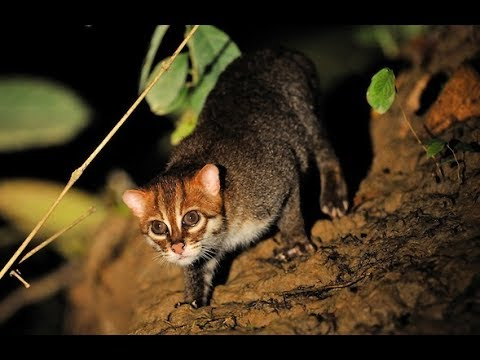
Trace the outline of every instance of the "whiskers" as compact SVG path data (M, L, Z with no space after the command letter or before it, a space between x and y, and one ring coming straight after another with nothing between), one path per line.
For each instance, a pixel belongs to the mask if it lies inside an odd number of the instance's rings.
M153 250L151 255L154 261L155 265L146 266L139 272L138 277L142 282L141 279L148 278L152 272L158 272L160 267L162 273L171 274L175 274L175 271L177 271L176 266L170 262L166 260L165 254L151 249Z
M205 262L205 263L213 261L217 266L219 263L218 254L219 256L218 250L213 246L204 242L202 243L199 242L192 245L187 244L187 247L183 257L168 251L155 251L152 255L153 259L156 263L161 264L163 268L167 268L173 265L174 266L178 265L185 266L198 261Z
M215 249L204 244L200 244L200 258L206 261L211 261L209 260L214 259L218 266L219 260L216 258L217 252Z
M173 264L171 262L167 260L168 253L164 252L155 251L154 255L153 256L154 261L162 265L164 268L169 267Z

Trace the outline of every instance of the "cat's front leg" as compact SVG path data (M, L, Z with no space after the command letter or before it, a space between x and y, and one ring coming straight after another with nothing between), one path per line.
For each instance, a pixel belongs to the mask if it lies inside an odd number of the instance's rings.
M204 287L205 287L204 280L203 270L204 268L203 264L198 264L198 262L184 268L184 281L185 285L184 296L184 303L178 303L177 306L185 304L190 304L193 308L197 308L205 305L203 301Z
M198 308L207 305L210 297L214 272L218 263L217 259L213 258L206 262L197 262L184 268L185 288L185 294L184 303L180 303L176 305L189 304L194 308Z

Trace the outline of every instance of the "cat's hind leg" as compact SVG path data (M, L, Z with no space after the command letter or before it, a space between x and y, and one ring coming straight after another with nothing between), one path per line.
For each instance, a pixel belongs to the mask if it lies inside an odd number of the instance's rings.
M278 225L282 239L286 246L278 250L274 254L276 259L282 261L288 261L294 258L312 253L316 250L314 246L306 234L304 221L301 210L300 189L299 183L297 181L297 185L292 188L286 202L281 216L279 220Z
M336 218L345 215L348 209L348 196L346 183L344 179L341 167L339 162L328 139L320 133L315 142L314 147L314 155L320 174L320 187L321 185L320 205L321 211L332 218Z

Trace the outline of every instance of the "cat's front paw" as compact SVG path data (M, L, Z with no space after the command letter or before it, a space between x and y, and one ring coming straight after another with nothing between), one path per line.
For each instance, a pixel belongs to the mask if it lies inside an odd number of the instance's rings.
M292 260L296 258L307 256L314 253L316 250L315 246L309 242L298 242L291 246L286 248L276 249L274 252L274 258L278 261L283 262L287 262Z
M193 309L197 309L202 306L203 306L199 301L195 300L194 300L190 302L183 301L185 302L178 302L175 304L175 308L178 308L185 305L188 306Z

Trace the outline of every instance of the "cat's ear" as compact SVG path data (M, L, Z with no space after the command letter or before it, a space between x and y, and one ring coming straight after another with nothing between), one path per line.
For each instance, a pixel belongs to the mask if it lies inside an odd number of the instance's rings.
M213 164L207 164L196 174L195 179L202 187L207 193L213 196L217 196L220 190L220 186L219 169Z
M122 198L124 202L132 211L134 215L140 218L144 215L146 204L146 195L143 191L137 190L128 190L123 193Z

